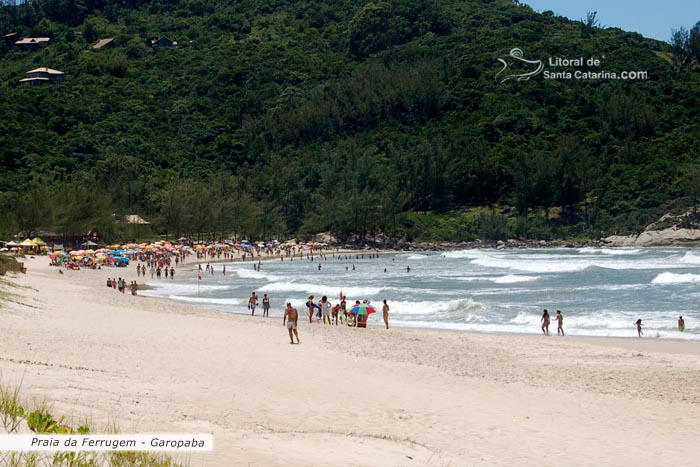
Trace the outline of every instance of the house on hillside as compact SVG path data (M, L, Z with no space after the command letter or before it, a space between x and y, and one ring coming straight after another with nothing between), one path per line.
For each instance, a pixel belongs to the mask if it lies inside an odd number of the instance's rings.
M15 45L21 48L31 50L40 48L42 45L46 44L50 41L50 37L31 37L29 38L23 38L15 42Z
M156 39L148 39L146 43L147 47L152 47L157 48L155 47L166 48L177 48L178 43L164 36Z
M92 45L92 49L110 48L114 47L114 39L112 38L104 38L106 39L101 39L94 44Z
M21 83L28 83L34 86L40 85L46 82L59 82L63 81L64 77L64 72L63 72L45 67L41 67L27 72L28 77L20 80Z
M9 46L14 45L20 38L19 33L15 32L11 32L6 34L2 36L3 41Z

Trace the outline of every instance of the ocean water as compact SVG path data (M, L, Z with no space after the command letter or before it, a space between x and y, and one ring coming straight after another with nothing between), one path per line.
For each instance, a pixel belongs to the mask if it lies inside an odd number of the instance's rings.
M223 263L214 264L215 274L202 274L202 280L198 279L194 262L186 263L173 280L149 280L152 289L143 291L142 295L162 297L229 312L247 314L247 299L254 290L261 298L266 292L271 300L271 317L282 317L285 303L290 301L302 312L308 295L314 294L317 300L326 294L335 304L341 292L347 296L349 303L367 298L381 310L381 300L387 299L390 306L390 326L485 332L540 333L540 318L545 307L553 317L557 308L564 314L564 330L571 335L636 337L635 320L642 318L645 337L700 340L700 251L678 248L644 248L626 249L582 248L573 249L494 250L490 249L440 252L385 254L371 260L368 253L336 256L329 252L324 258L262 261L261 271L255 271L252 263L226 263L226 275L222 275ZM678 315L684 315L686 332L677 332ZM381 324L381 312L370 316L369 324ZM556 323L553 318L549 330L556 335ZM263 314L260 305L255 315Z

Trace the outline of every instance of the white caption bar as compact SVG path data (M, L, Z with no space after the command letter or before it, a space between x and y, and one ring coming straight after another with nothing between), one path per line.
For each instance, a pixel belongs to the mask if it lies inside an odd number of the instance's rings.
M145 434L123 435L40 435L0 435L0 451L182 451L213 451L213 436L209 434L184 435L180 434Z

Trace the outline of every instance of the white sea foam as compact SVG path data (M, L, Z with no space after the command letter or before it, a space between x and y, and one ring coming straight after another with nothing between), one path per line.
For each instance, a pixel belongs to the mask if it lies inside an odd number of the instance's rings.
M617 255L637 255L641 253L641 249L619 248L603 248L587 247L576 250L581 254L595 254L616 256Z
M675 284L694 283L700 283L700 274L680 274L668 272L665 272L658 275L652 280L652 284L663 285Z
M490 282L500 284L508 284L526 282L532 282L541 279L541 276L513 275L506 275L504 276L474 276L454 277L455 280L466 282L481 282L479 281Z
M231 287L227 285L216 285L203 283L201 280L199 284L193 283L165 282L157 282L149 281L148 286L152 288L149 290L144 290L144 292L153 292L153 295L163 296L166 295L177 295L184 294L184 295L201 292L206 292L220 290L229 290Z
M584 261L577 262L571 261L553 260L538 260L512 259L495 256L484 256L473 260L472 263L481 266L489 268L508 269L532 273L573 272L582 271L592 266L592 262Z
M485 250L475 249L473 250L464 250L452 251L441 253L446 258L456 259L467 258L479 258L488 255L488 251L496 251L494 250Z
M422 260L430 257L428 256L430 255L415 254L411 254L404 257L407 260Z
M243 305L245 301L241 299L229 298L207 298L195 296L184 296L172 295L167 298L195 304L220 305L227 305L231 306L236 305Z
M232 271L240 278L252 279L265 280L272 282L280 279L279 275L276 275L264 272L247 269L237 268Z
M319 300L322 295L326 295L333 300L337 299L341 291L346 297L358 299L371 298L379 294L383 291L389 290L389 288L355 286L345 287L330 285L305 283L287 282L275 282L259 287L260 291L269 293L282 292L302 292L306 294L314 294Z
M471 299L457 299L459 300L439 301L418 301L414 302L406 301L397 301L389 302L392 311L402 315L432 315L438 320L448 317L465 317L476 312L483 310L483 305Z
M526 282L531 282L539 280L542 277L538 276L514 275L508 275L504 276L495 278L494 282L500 284L506 284Z
M700 255L697 255L692 252L687 252L681 259L680 257L680 262L684 263L685 264L700 265Z

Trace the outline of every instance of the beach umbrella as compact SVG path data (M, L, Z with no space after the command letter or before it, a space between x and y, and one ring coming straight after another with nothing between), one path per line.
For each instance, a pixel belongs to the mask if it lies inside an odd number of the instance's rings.
M24 246L33 247L38 245L32 240L28 238L27 238L20 243L20 246Z
M365 303L361 303L363 304L355 305L347 311L353 314L360 315L367 315L378 312L377 310L373 305Z

